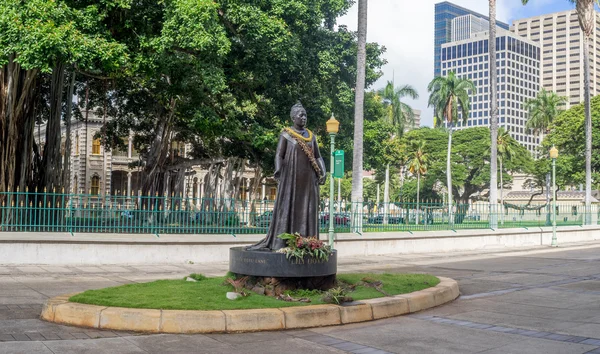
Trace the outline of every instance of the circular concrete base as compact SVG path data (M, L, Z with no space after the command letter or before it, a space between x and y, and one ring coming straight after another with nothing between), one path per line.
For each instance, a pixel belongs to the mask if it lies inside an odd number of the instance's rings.
M230 248L229 261L229 270L234 273L253 276L291 278L312 277L322 277L336 274L337 270L337 251L333 250L327 261L317 260L310 257L306 257L301 261L293 259L287 259L286 254L269 251L256 251L246 250L245 247L235 247Z
M143 309L121 308L90 305L69 302L68 299L75 294L60 296L47 300L42 311L41 318L48 321L61 324L103 329L120 330L154 333L224 333L290 329L336 325L368 321L411 313L438 306L451 301L460 296L457 282L449 278L438 277L441 281L437 286L412 293L355 302L343 306L331 305L318 305L268 309L204 311Z

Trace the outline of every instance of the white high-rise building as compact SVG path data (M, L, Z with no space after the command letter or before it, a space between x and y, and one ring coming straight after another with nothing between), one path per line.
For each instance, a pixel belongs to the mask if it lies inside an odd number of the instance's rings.
M501 32L496 39L496 47L498 102L498 123L508 131L512 137L529 150L533 152L540 142L538 137L525 127L528 115L523 103L527 100L535 97L540 89L540 48L538 43L509 32ZM489 70L489 59L488 32L481 32L472 35L469 39L442 44L442 76L446 76L448 72L453 71L460 77L472 80L476 86L477 92L471 93L471 110L466 124L462 124L462 117L459 117L459 122L456 129L480 126L489 127L490 123Z
M467 15L461 16L452 19L451 28L451 42L454 42L462 40L469 39L473 34L485 31L489 29L489 22L485 19L469 14Z
M568 98L567 108L580 103L584 100L583 64L583 35L579 26L576 9L523 19L515 20L511 27L511 31L539 44L541 48L542 63L541 84L546 90L553 91L559 95ZM595 11L596 24L593 29L593 34L590 43L590 84L592 97L600 92L600 14Z

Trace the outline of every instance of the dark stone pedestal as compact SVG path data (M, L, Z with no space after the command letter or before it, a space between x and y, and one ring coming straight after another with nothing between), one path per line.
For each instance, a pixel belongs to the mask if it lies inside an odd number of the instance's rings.
M253 290L255 286L263 290L266 296L277 296L288 290L305 289L311 290L315 289L322 290L327 290L335 287L337 267L337 252L334 250L327 261L320 261L307 257L302 262L295 259L287 259L285 254L268 251L250 251L242 247L235 247L230 249L230 259L229 270L240 276L248 276L252 277L246 285L248 289Z
M302 262L294 259L287 259L285 253L280 253L268 251L253 251L247 250L243 247L234 247L230 249L229 270L234 273L259 277L293 278L312 277L323 277L337 274L337 252L334 250L327 261L320 261L307 257Z

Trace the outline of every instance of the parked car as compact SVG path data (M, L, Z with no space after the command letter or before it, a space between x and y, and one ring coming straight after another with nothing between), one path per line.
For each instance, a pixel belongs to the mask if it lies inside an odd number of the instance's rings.
M350 215L347 213L335 213L334 216L334 224L337 225L347 226L350 225ZM321 213L319 218L322 225L328 225L329 223L329 213Z
M384 219L384 215L382 214L377 214L379 215L370 216L367 221L368 223L373 224L383 224ZM404 217L400 216L392 215L388 215L388 224L404 224Z

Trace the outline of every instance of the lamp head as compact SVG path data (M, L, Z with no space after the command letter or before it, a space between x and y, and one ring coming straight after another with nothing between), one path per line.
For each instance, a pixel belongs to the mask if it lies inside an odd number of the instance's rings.
M326 129L329 134L337 134L339 130L339 121L337 121L332 113L331 117L326 123Z
M549 152L552 159L556 159L558 156L558 150L554 145L550 150Z

